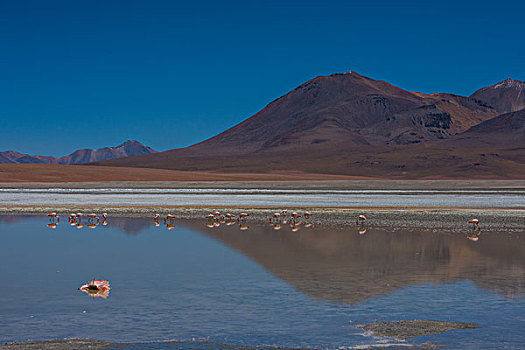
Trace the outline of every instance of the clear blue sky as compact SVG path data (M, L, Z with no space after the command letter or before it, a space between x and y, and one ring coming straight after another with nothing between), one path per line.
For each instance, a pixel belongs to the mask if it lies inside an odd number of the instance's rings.
M427 92L439 91L468 95L478 88L510 77L525 81L525 39L523 23L524 1L270 1L69 1L17 1L0 1L0 150L14 149L25 153L61 156L78 149L116 145L128 139L136 139L161 151L193 144L232 126L263 108L266 104L313 77L352 70L376 79L385 80L408 90Z

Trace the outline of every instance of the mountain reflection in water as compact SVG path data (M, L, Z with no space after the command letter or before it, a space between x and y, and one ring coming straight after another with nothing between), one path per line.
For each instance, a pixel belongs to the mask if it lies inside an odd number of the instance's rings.
M192 228L213 237L258 263L271 273L294 286L302 292L319 299L354 304L375 296L388 293L411 284L420 283L444 283L466 279L470 280L480 287L510 297L519 297L525 294L525 241L524 233L510 233L485 232L478 242L469 241L466 235L449 234L442 232L399 230L394 231L370 227L365 235L360 235L356 227L339 228L319 227L292 232L287 228L275 232L272 227L253 226L248 233L226 227L207 229L195 224L187 224Z
M300 291L317 299L354 304L375 296L386 294L411 284L424 283L444 283L467 279L484 289L512 298L525 295L525 236L525 232L483 232L477 242L468 240L468 226L464 235L452 234L427 230L390 229L371 227L362 235L362 228L351 225L347 227L317 226L293 232L287 224L277 231L271 226L250 225L249 230L242 230L239 225L206 227L206 220L177 220L176 225L186 227L218 240L264 267L269 272L292 285ZM108 224L129 235L138 235L154 226L154 220L147 218L109 217ZM0 223L13 223L36 218L33 216L13 215L9 216L0 215ZM155 229L167 229L163 225ZM176 234L176 229L169 234Z

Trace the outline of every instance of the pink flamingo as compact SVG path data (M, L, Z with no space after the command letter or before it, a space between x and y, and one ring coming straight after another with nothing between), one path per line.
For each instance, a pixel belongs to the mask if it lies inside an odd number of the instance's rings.
M248 213L243 212L241 213L240 213L238 217L238 221L239 223L245 221L246 217L250 216L249 215Z
M356 220L356 225L360 225L360 224L365 222L367 219L368 218L364 215L359 215L357 219Z
M107 298L109 294L110 286L109 281L105 280L97 280L93 279L93 280L85 284L77 289L85 292L89 295L94 298Z
M58 224L60 221L59 215L55 212L51 212L46 215L50 218L51 223L53 223Z
M91 224L93 224L95 219L97 220L96 224L97 226L100 222L100 220L96 214L92 213L87 215L90 219L89 220Z

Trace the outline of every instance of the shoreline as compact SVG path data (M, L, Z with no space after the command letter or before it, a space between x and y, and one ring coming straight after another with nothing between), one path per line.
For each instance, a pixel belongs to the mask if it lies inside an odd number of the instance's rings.
M391 207L357 208L353 207L343 208L320 208L295 207L287 208L289 213L296 211L300 213L306 210L310 211L312 215L309 221L315 225L355 228L355 221L357 216L363 214L368 217L366 227L409 228L430 229L435 230L442 229L448 232L466 232L471 228L467 221L473 218L478 218L484 230L499 232L512 232L525 231L525 209L485 208L459 208ZM277 210L283 208L253 207L210 207L204 206L194 207L172 206L136 206L132 207L90 206L75 207L71 206L13 206L11 207L0 207L0 215L41 215L51 212L56 212L61 216L66 217L72 212L91 212L98 213L107 212L111 223L111 216L120 217L152 218L156 212L165 217L168 213L174 214L178 219L189 220L199 219L205 222L205 216L215 210L237 214L244 211L250 215L246 220L246 224L268 224L269 220Z

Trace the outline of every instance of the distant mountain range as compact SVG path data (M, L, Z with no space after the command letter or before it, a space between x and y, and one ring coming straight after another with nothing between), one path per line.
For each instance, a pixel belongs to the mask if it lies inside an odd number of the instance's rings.
M406 91L385 82L374 80L353 72L314 78L274 101L252 117L216 136L190 147L152 154L92 163L102 165L231 172L265 172L278 170L400 178L495 177L525 177L525 82L509 79L477 91L468 97L444 93L426 94Z
M92 149L84 149L78 150L66 156L57 158L50 156L29 155L13 151L0 152L0 164L4 163L24 163L47 164L81 164L90 162L108 160L140 155L157 153L156 151L149 147L145 146L139 142L134 140L129 140L116 147L107 147L94 150Z

